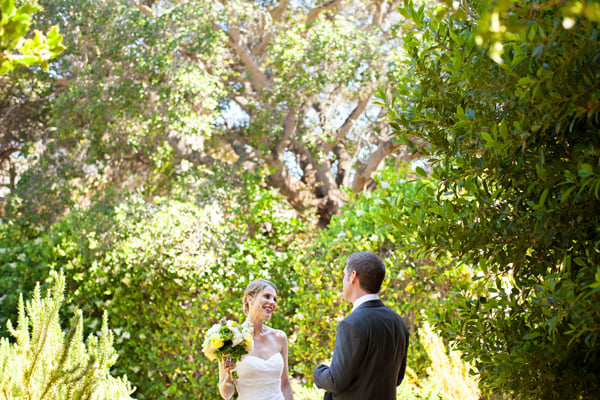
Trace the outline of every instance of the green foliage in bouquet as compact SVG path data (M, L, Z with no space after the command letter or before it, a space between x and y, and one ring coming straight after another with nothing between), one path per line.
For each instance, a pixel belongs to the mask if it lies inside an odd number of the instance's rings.
M19 304L19 315L16 329L9 320L9 329L17 343L13 343L7 338L0 338L0 392L6 400L63 400L82 399L115 400L131 399L130 395L133 391L126 377L116 378L108 373L118 357L113 347L113 337L108 327L106 315L104 317L99 337L90 335L85 345L83 338L82 312L77 312L68 332L63 332L60 326L59 311L63 302L65 286L65 278L62 274L53 274L54 281L45 298L41 297L39 285L34 291L32 300L24 304L22 298Z

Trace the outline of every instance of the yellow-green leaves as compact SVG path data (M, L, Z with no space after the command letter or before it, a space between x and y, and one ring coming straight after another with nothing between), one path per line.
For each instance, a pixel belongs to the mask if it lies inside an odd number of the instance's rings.
M61 329L59 314L64 305L65 277L61 270L60 274L53 273L52 286L43 298L39 284L35 289L31 299L24 303L21 295L19 307L19 316L16 328L8 321L9 330L14 339L12 343L8 338L0 338L0 357L1 362L0 390L5 398L26 400L43 399L67 400L76 398L131 399L130 395L133 390L126 377L111 377L110 370L117 358L117 353L113 346L113 333L109 330L106 312L103 317L100 335L90 334L85 344L81 311L76 309L70 330L66 332Z
M35 30L33 38L25 38L32 23L32 14L41 9L37 4L25 4L19 8L15 7L14 0L1 0L0 5L0 75L4 75L16 67L23 66L39 65L46 70L48 66L48 61L61 53L65 48L62 44L62 39L57 26L53 26L46 37L42 32Z

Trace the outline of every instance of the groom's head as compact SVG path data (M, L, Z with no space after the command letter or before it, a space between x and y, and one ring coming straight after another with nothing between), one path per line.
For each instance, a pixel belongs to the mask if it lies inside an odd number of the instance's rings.
M354 271L359 283L361 289L368 293L374 294L379 292L385 275L385 267L380 257L379 257L374 253L366 251L351 254L348 256L345 268L345 276L350 277Z

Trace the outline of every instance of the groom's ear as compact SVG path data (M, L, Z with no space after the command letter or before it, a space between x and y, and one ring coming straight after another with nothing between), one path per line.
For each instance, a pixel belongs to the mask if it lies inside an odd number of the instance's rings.
M350 282L354 283L356 279L358 279L357 273L356 270L352 270L349 277Z

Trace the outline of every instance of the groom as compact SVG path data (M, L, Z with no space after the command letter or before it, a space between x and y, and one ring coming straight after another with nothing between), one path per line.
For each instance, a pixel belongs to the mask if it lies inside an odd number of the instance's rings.
M326 390L324 400L396 400L396 388L401 382L405 374L409 333L404 322L398 314L383 304L377 295L385 275L385 268L381 259L372 252L359 252L350 255L347 259L343 277L343 297L353 303L353 311L338 325L333 356L330 367L322 364L315 368L313 376L316 386Z

